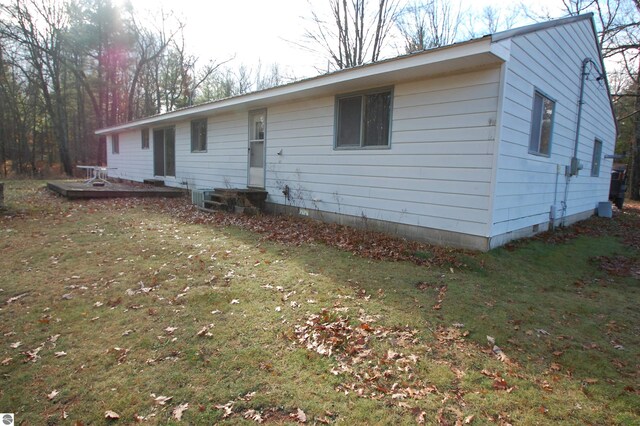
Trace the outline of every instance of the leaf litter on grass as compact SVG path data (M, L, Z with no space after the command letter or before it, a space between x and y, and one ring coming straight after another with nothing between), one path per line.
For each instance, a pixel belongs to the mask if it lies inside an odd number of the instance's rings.
M434 384L427 381L416 369L418 362L428 362L432 357L433 349L422 343L418 337L418 330L406 327L387 327L376 323L376 319L367 315L361 309L359 318L354 319L344 316L341 311L324 309L318 314L313 314L306 317L303 323L294 326L293 334L296 344L307 350L332 359L335 363L329 372L342 380L335 390L347 395L352 393L361 398L380 400L404 409L416 410L416 402L434 396L443 400L460 401L462 394L457 390L441 390Z
M494 362L498 355L492 346L487 347L470 344L465 335L467 332L461 324L452 322L459 318L447 319L448 323L454 325L449 327L436 320L436 325L405 327L391 327L380 325L383 321L378 315L371 318L358 314L352 318L346 317L346 311L328 310L335 316L334 321L343 324L335 327L337 336L354 336L346 340L356 340L352 356L339 345L330 354L323 355L315 351L320 356L330 360L331 367L327 369L327 376L339 379L335 387L336 393L354 395L363 394L357 398L373 399L372 393L381 406L395 405L405 410L418 422L429 424L436 422L443 424L453 424L475 419L480 422L487 421L505 424L511 422L509 415L499 410L491 411L490 407L478 410L472 409L470 404L465 407L465 401L473 392L483 395L487 392L505 395L510 388L517 398L524 386L523 379L533 383L543 392L550 396L559 394L564 381L558 381L558 365L566 363L561 360L554 367L552 363L545 375L535 379L530 375L520 373L517 367L506 363L485 365L487 359ZM154 267L158 274L153 275L153 283L149 276L128 279L129 270L133 265L127 261L129 256L120 253L112 256L108 262L120 265L120 270L124 275L113 274L109 278L115 278L115 283L108 284L114 287L125 300L108 304L107 301L116 299L115 292L106 297L100 295L89 302L87 306L91 307L97 300L104 302L104 307L98 306L92 309L100 308L101 323L107 320L109 315L116 315L127 309L135 310L141 297L145 297L146 310L153 310L157 323L156 330L171 326L179 326L180 339L187 339L187 335L193 336L203 342L202 336L198 336L198 330L208 333L203 329L209 321L202 317L195 318L191 328L185 327L181 319L166 315L161 306L181 307L185 302L175 295L180 289L184 292L187 269L181 270L169 267ZM164 223L156 219L149 220L145 217L140 223L118 222L118 226L128 230L127 237L135 235L132 239L143 241L142 234L153 235L163 238L165 242L160 242L154 254L160 257L164 252L172 258L171 262L186 260L193 260L194 268L199 267L195 257L198 250L183 253L189 246L186 240L190 236L178 233L179 223L190 224L189 220L176 219L172 217ZM77 218L90 209L112 213L125 218L120 211L135 208L157 212L172 213L174 201L162 200L145 201L139 200L129 200L101 206L100 202L72 203L65 203L66 214L71 214L73 218ZM258 422L265 419L273 421L295 421L299 410L294 403L283 409L276 403L264 405L256 401L254 406L248 407L238 404L231 415ZM301 224L294 223L295 227L300 227L298 234L289 239L286 220L282 222L274 221L267 224L267 228L261 234L261 240L269 240L273 235L274 241L290 245L299 245L308 242L322 242L321 238L305 236L304 226L306 221L302 220ZM379 256L384 259L397 260L397 251L381 249L377 241L371 246L363 244L361 248L355 237L352 242L343 242L343 249L370 259L375 259ZM127 350L119 347L134 348L134 353L140 349L132 343L128 343L130 339L136 339L144 333L138 334L138 327L136 324L136 333L127 338L127 343L115 342L104 348L114 348L108 356L112 364L120 363L119 357L123 355L124 366L137 367L139 362L135 353L127 354ZM433 383L429 375L418 369L428 362L444 366L452 372L452 380L444 386L441 382ZM444 309L435 309L432 316L442 320L448 313L448 299L444 299L448 288L439 285L432 287L436 295L437 305L445 300ZM231 283L232 288L238 285L243 278L242 267L231 266L209 271L207 278L215 275L222 277L231 269L237 270L238 280ZM465 380L474 376L474 364L480 364L489 374L483 375L485 380L475 387ZM236 262L235 255L236 248L231 247L216 248L218 260ZM143 287L154 287L154 292L147 296L142 292L131 295L131 303L127 302L127 295L123 294L127 288L131 288L134 292L140 289L135 283L142 281L146 283ZM583 383L586 393L589 387L593 388L604 385L605 380L601 377L596 376L578 379ZM302 407L307 417L309 422L314 421L325 423L321 420L334 421L332 417L325 416L306 407ZM510 341L500 337L499 345L514 358L520 360L524 358L529 359L529 354L515 354L513 346L506 343ZM24 364L23 368L36 367L50 362L54 357L54 352L42 349L36 355L44 357L38 364ZM288 322L301 324L310 319L312 314L303 310L314 307L304 306L299 312L300 317L287 316ZM413 332L415 340L401 346L395 344L398 339L396 332ZM38 346L38 342L44 340L39 338L34 341L19 333L12 341L22 340L27 350ZM93 234L94 238L103 238L100 242L115 238L110 227L112 225L99 227L104 231ZM73 300L62 302L69 306L76 302L85 302L80 288L64 290L74 296ZM238 306L249 310L250 299L241 294L230 294L224 299L226 304L236 296L243 302ZM417 391L414 396L405 388L418 389L421 383L426 387L434 385L434 392L421 395ZM349 361L344 361L345 365L353 371L339 372L340 362L336 360L342 357L361 358L354 364ZM51 261L53 269L65 264L65 259L60 248ZM473 362L469 363L461 362L457 354L474 354ZM30 297L16 302L15 305L28 301L30 305L37 306L37 294L33 293L33 302ZM544 415L554 414L554 405L544 402ZM215 214L211 218L213 227L228 226L224 220L216 224L217 218ZM220 308L226 311L223 304L207 307L206 312L220 312L216 308ZM157 421L167 420L171 417L174 407L167 407L164 411L166 418ZM443 406L435 411L431 407L425 407L425 402L442 404ZM439 260L428 257L424 265L438 265ZM362 334L369 336L364 347L359 347L358 340L363 338ZM430 330L436 341L431 343L425 334L425 330ZM625 392L635 395L637 391L635 386L627 386ZM173 352L167 348L164 355L154 353L154 359L160 359L164 356ZM172 388L161 388L166 394L178 396ZM604 350L604 345L601 341L599 346L588 351L597 352ZM449 284L449 298L456 291L455 284ZM265 218L256 218L255 225L251 221L248 226L260 226L261 221ZM485 333L501 336L500 331L490 329ZM191 403L196 402L180 396L178 402ZM473 330L474 323L466 318L462 320ZM284 226L281 236L279 230L272 232L271 227ZM197 410L185 411L185 416L191 418ZM288 314L289 300L280 309ZM560 366L568 376L571 372L571 367ZM101 409L114 407L125 417L119 406L112 405ZM38 321L38 327L48 327L48 323ZM268 262L261 262L256 271L268 265ZM129 326L118 327L118 336ZM68 246L72 244L65 235L63 243ZM65 398L69 391L66 387L61 389ZM237 219L244 222L245 218L231 217L231 223ZM78 272L65 272L64 276L69 277ZM233 255L224 253L229 248L235 251ZM329 328L328 333L334 328L328 324L319 324ZM193 211L192 207L181 206L188 212ZM318 297L320 307L327 302ZM55 383L41 389L52 390ZM255 266L256 260L252 257L248 262ZM209 255L213 256L213 250L203 257L209 260ZM633 345L623 341L626 347L634 348ZM175 240L180 242L177 246L169 243ZM172 279L177 283L175 288L171 287ZM230 224L246 229L243 224ZM174 293L171 297L165 293L170 290ZM132 417L128 413L125 420L130 421ZM95 253L100 251L94 247L90 250ZM278 281L270 281L275 288ZM375 297L375 289L368 291ZM334 368L338 374L334 376L331 372ZM391 289L385 288L387 294L391 294ZM535 331L538 325L528 327ZM532 331L533 338L540 334ZM71 353L76 358L78 350ZM289 293L283 288L283 296ZM14 290L10 295L20 294ZM510 404L513 400L509 401L505 400L505 404ZM345 413L341 412L337 416L342 417ZM162 294L156 298L156 291ZM493 296L493 303L499 299ZM374 334L378 327L380 334ZM140 245L145 249L150 245ZM105 280L99 285L107 285ZM547 329L557 333L546 325ZM478 354L486 358L477 358ZM371 233L364 232L365 237ZM417 357L416 363L411 359ZM163 284L164 288L156 287ZM55 297L60 298L61 292ZM148 227L154 229L145 231ZM381 386L382 391L375 386ZM102 250L107 251L106 245ZM98 410L99 416L103 411ZM583 228L582 235L586 235ZM535 359L532 363L539 363ZM142 361L148 356L145 354ZM51 210L58 207L52 206ZM188 259L193 254L194 258ZM372 352L367 354L367 349ZM385 258L385 252L389 257ZM384 334L388 329L388 335ZM594 380L598 382L589 383ZM358 295L358 300L362 300ZM220 328L224 326L220 323Z

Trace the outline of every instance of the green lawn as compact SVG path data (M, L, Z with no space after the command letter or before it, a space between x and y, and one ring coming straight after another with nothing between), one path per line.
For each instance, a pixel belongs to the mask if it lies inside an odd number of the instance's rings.
M392 424L640 424L640 261L640 209L630 208L610 221L596 218L571 229L483 254L407 245L407 252L380 261L380 245L399 243L371 234L344 251L310 238L283 243L289 236L317 232L318 227L303 221L252 217L249 232L243 218L204 215L180 200L67 201L47 192L42 181L9 181L5 183L6 210L0 212L0 374L0 412L15 412L18 424L178 423L204 424L227 423ZM116 412L120 419L105 419L106 411Z

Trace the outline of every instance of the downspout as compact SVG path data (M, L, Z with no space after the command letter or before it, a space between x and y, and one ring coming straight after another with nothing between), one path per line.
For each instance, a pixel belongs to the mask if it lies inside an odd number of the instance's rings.
M582 108L584 101L584 91L586 79L589 73L587 71L587 67L590 63L598 73L597 81L601 81L604 77L598 69L597 64L589 57L583 59L581 67L581 78L579 94L577 118L573 154L570 161L570 165L566 169L565 173L566 179L564 199L562 202L563 210L561 221L562 226L564 226L567 207L568 189L571 177L578 175L578 171L582 169L582 165L577 157L579 144L581 124Z
M569 176L573 176L577 175L579 170L582 168L577 157L579 142L581 125L582 107L584 103L584 92L586 77L590 74L586 71L587 65L592 64L595 69L598 73L597 81L601 81L604 77L597 67L597 64L592 59L587 57L582 61L581 74L581 79L579 95L577 119L573 155L571 159L570 171Z

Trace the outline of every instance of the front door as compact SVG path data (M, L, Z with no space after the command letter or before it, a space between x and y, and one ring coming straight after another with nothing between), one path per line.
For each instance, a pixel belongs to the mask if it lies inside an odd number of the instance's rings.
M249 155L248 161L249 165L248 180L248 187L264 188L265 184L265 169L266 115L266 110L250 111L249 118L249 145L248 149Z

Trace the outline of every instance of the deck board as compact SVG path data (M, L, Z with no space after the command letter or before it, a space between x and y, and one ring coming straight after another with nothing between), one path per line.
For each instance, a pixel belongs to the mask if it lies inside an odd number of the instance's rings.
M108 198L147 197L180 197L185 195L186 191L178 188L162 187L140 184L111 183L102 187L88 185L81 181L53 181L47 182L47 188L69 199Z

